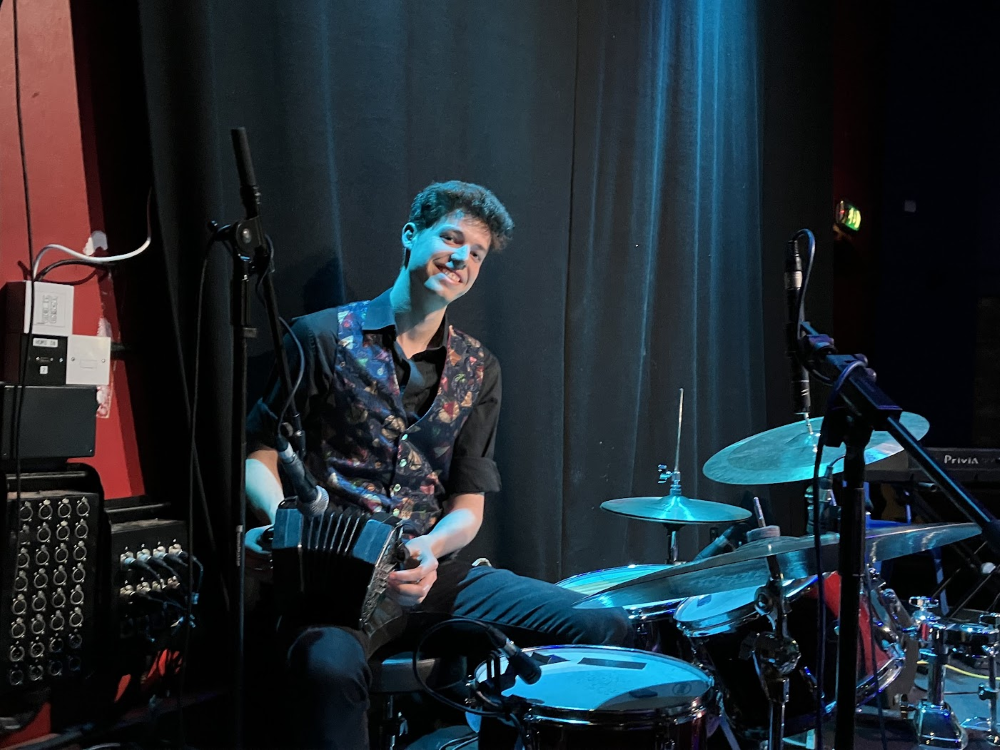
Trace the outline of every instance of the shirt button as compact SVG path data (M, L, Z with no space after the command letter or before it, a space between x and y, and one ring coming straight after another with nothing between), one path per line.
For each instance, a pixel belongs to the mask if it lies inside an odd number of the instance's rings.
M404 467L407 465L407 461L404 457L404 459L400 459L399 464L400 467Z
M401 489L401 485L397 483L393 486L392 491L394 493L398 493Z

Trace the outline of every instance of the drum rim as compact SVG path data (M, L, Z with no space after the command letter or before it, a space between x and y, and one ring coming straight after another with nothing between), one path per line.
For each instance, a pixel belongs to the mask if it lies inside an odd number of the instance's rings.
M673 725L686 724L702 718L718 705L718 691L714 675L691 663L675 657L639 649L605 645L577 644L559 644L533 647L522 649L529 656L536 651L558 649L583 649L604 651L616 653L633 653L655 661L671 662L697 672L706 682L707 688L701 695L693 697L690 702L671 707L625 710L562 708L545 704L530 703L530 708L523 720L538 723L543 722L582 726L598 726L608 728L619 726L624 729L633 728L640 729L655 726L655 721L670 718ZM473 673L474 680L479 683L479 674L486 664L485 660L477 666ZM653 724L635 726L640 721L654 722Z
M676 626L690 638L703 638L726 633L764 615L758 612L753 602L735 608L719 614L705 617L701 619L685 622L678 618L685 603L700 598L696 596L686 598L674 611L673 615ZM792 601L817 582L817 576L807 578L797 579L789 584L791 591L785 594L785 600ZM717 592L722 595L728 592Z

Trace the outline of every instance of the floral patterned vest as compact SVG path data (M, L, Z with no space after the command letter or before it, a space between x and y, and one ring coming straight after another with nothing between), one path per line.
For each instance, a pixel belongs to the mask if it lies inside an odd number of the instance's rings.
M331 311L337 318L335 367L320 422L321 438L318 450L309 445L309 468L331 493L331 499L354 503L372 511L383 510L407 521L417 535L429 532L440 517L454 444L477 399L483 382L485 349L478 341L450 326L446 332L446 357L436 396L428 411L408 428L391 350L383 347L381 336L362 331L369 302L356 302Z

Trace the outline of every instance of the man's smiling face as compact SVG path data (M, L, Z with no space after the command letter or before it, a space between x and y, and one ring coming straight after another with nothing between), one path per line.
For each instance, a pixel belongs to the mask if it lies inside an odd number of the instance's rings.
M403 227L402 239L406 252L406 269L414 286L423 286L436 294L449 304L468 292L474 284L490 247L492 237L486 225L480 220L466 216L462 211L455 211L439 219L433 226L418 230L412 222Z

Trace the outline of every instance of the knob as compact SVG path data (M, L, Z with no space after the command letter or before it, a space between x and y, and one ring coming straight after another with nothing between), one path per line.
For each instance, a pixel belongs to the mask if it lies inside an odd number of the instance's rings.
M36 551L35 556L35 560L36 564L40 566L47 565L49 561L50 557L49 552L47 547L43 546Z
M23 568L28 566L30 562L30 557L29 553L27 549L22 547L19 552L17 558L17 568Z
M23 615L27 610L27 601L23 595L19 594L17 596L12 604L12 612L16 615Z
M73 549L73 559L77 561L81 561L86 559L87 553L86 546L81 542Z
M24 502L21 506L18 513L18 517L20 521L25 522L29 521L33 518L33 513L30 503Z
M60 566L53 574L52 580L54 585L59 586L65 585L68 579L68 575L66 570L64 567Z
M10 648L9 653L9 660L15 663L19 662L24 659L25 653L24 648L16 643L15 645Z
M84 581L86 577L86 570L82 564L78 564L72 571L71 575L73 582L80 583Z
M50 626L53 631L59 631L63 629L65 625L65 620L62 614L58 612L52 616L50 620Z
M69 551L65 544L61 544L55 549L54 556L56 563L66 563L69 558Z
M49 652L55 654L61 653L64 648L64 643L62 639L63 638L55 637L49 640Z
M85 522L81 520L76 526L74 530L75 536L78 538L85 538L89 532L89 527Z
M11 624L11 634L12 638L17 639L23 638L26 632L26 628L23 619L18 618Z
M90 509L90 505L86 498L81 498L76 507L77 515L83 517L88 516Z
M29 681L37 682L43 678L44 674L44 670L42 666L38 665L30 665L28 673L28 677Z
M31 656L36 659L41 658L45 653L45 647L41 642L35 641L30 646L29 651Z
M58 506L57 511L57 515L61 518L68 518L72 512L72 508L67 498L63 498Z
M36 574L33 581L35 588L44 588L48 585L49 581L48 576L44 570L39 570Z
M50 500L45 500L39 508L38 513L39 518L43 520L50 520L53 516L53 508Z
M55 534L58 541L65 541L69 539L70 535L70 530L67 522L63 521L57 526Z
M18 686L24 683L24 675L21 669L11 669L8 673L8 681L11 686Z
M43 525L38 528L36 535L36 540L42 543L46 543L50 541L52 535L51 530L48 525Z
M44 621L40 616L36 616L31 622L29 626L32 634L39 635L43 633L45 629L45 625Z

